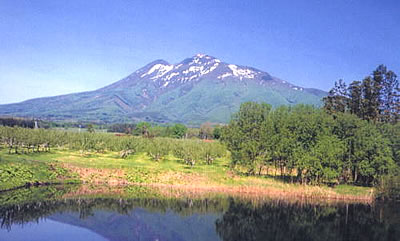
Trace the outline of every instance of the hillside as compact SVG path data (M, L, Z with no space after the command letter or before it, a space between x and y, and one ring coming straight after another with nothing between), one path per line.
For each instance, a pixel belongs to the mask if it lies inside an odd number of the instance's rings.
M177 64L171 64L163 60L157 60L143 67L121 80L97 90L58 96L33 99L13 104L0 105L0 115L6 115L41 118L57 121L88 121L109 123L114 122L139 121L139 120L159 122L179 122L196 125L206 121L221 123L227 122L232 114L237 111L241 103L247 101L264 101L275 107L281 105L293 105L301 103L319 106L322 98L327 93L317 89L304 88L272 76L266 72L250 67L229 64L211 56L198 54Z

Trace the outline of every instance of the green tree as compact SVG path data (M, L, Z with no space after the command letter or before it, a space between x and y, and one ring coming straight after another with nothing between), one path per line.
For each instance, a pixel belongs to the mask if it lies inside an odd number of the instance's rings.
M95 131L93 124L88 124L86 127L88 132L90 133L94 133Z
M241 105L239 110L232 118L229 124L223 128L223 133L222 138L223 142L227 144L228 149L232 155L232 165L239 164L248 167L248 174L254 174L257 165L265 160L268 154L266 151L266 143L262 142L263 136L262 128L267 120L271 107L270 105L264 103L260 104L253 102L246 102Z
M324 104L324 108L329 114L333 114L339 112L344 112L347 110L348 106L348 90L345 82L341 79L337 82L335 82L335 86L329 91L328 96L327 96L323 98Z
M383 74L384 76L384 81L382 91L382 121L388 123L396 123L399 119L400 113L400 109L397 108L400 107L400 95L399 82L396 74L392 71L387 71L385 66Z
M220 126L215 126L213 132L213 139L217 139L216 140L220 139L222 131L222 127Z
M139 122L136 126L134 133L137 135L140 135L144 137L151 137L149 136L150 132L149 131L151 127L151 124L147 122Z
M362 122L362 125L356 129L354 141L354 156L352 161L353 167L353 174L354 182L366 185L377 183L382 176L389 174L390 170L395 169L395 164L393 160L388 140L384 138L374 124L366 122Z
M166 138L153 138L146 142L146 151L153 161L159 161L167 155L168 155L170 149L169 142Z
M384 138L385 138L389 141L389 145L392 152L392 155L393 159L400 168L400 122L399 122L395 124L384 124L379 127L382 134Z
M175 124L175 125L171 127L172 137L177 138L183 138L186 134L187 130L188 130L186 126L182 124Z
M361 82L359 81L353 81L349 86L349 107L350 113L359 116L357 117L363 118L363 105L362 89Z
M263 134L263 142L267 144L267 147L270 159L266 159L265 166L267 166L267 175L268 173L268 167L270 160L275 167L275 171L278 167L282 176L287 172L291 173L293 168L292 155L292 151L295 146L295 139L292 132L290 131L289 126L290 122L289 121L291 113L291 108L285 106L281 106L275 110L270 113ZM261 172L262 166L260 166L259 174Z

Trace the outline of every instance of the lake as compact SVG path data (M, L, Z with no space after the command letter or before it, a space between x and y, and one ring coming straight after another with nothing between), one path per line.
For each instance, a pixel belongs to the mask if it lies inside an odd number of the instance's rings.
M112 187L102 188L95 187L85 188L70 186L50 186L41 188L20 189L0 194L0 240L9 241L20 240L39 241L56 240L110 240L114 241L135 240L242 240L296 240L300 241L321 240L364 240L386 240L391 241L400 240L400 203L350 203L319 200L293 199L288 200L264 197L252 198L237 196L233 197L216 193L208 195L186 195L157 191L143 187L133 187L117 189Z

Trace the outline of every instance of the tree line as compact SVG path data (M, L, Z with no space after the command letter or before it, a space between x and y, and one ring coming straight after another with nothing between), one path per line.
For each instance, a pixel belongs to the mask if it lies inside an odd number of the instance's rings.
M69 122L64 123L60 122L50 122L38 119L34 119L13 117L0 117L0 126L31 128L32 129L36 127L48 129L53 128L60 129L62 128L66 130L70 128L81 129L91 132L106 131L110 133L119 133L129 135L139 136L152 138L153 137L161 137L178 138L176 139L184 138L215 139L219 139L221 129L221 125L216 125L209 122L205 122L198 127L188 127L185 125L180 123L174 124L166 124L162 125L148 122L124 123L104 124Z
M221 132L221 125L214 125L209 122L205 122L199 127L194 127L190 128L180 123L175 124L159 125L153 123L145 122L140 122L136 123L119 123L113 124L107 127L107 132L128 134L129 135L148 137L158 137L183 138L190 138L209 139L207 140L215 139L219 139Z
M328 96L324 98L324 108L329 114L344 113L350 113L355 115L364 120L387 123L397 123L400 119L400 94L399 81L396 74L392 71L387 69L385 65L381 65L368 76L361 81L353 81L348 85L342 80L335 82L335 86L329 92Z
M0 126L7 126L11 127L15 126L27 128L35 128L35 125L40 128L48 128L50 127L50 123L40 120L30 119L26 118L8 117L0 117ZM36 125L35 123L36 121Z
M329 183L334 184L343 183L363 185L371 185L379 183L386 175L395 175L399 172L400 158L400 136L398 82L395 74L383 66L379 66L372 76L366 78L364 83L360 84L363 88L359 97L354 97L352 90L356 84L352 84L348 90L341 80L330 92L329 96L324 99L325 107L321 109L305 105L299 105L292 107L283 106L273 110L269 104L251 102L243 103L228 125L223 128L221 139L227 146L232 155L232 166L239 165L246 168L249 175L268 173L270 166L279 171L281 176L305 184L312 184ZM355 102L359 104L357 108Z
M338 113L334 118L323 110L311 106L301 105L290 107L283 106L273 110L270 105L248 102L241 105L239 112L234 115L228 126L223 128L222 139L231 153L233 166L239 165L247 168L248 174L264 174L271 166L280 171L280 175L290 177L292 181L298 181L305 184L334 183L347 183L367 185L375 184L381 177L397 170L400 163L400 124L387 124L377 125L349 113Z

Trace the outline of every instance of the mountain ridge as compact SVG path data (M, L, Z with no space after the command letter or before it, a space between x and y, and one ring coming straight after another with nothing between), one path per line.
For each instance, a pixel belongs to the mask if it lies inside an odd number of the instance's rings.
M96 90L49 97L44 97L27 100L19 103L0 105L0 115L8 115L41 118L59 121L125 122L134 121L177 122L189 124L199 124L205 121L221 123L228 121L232 113L236 112L242 102L247 101L264 101L275 107L281 105L292 105L300 103L309 104L320 106L322 97L328 93L318 89L301 87L275 77L264 71L251 67L226 63L212 56L204 54L197 54L173 65L162 59L153 61L120 80Z

